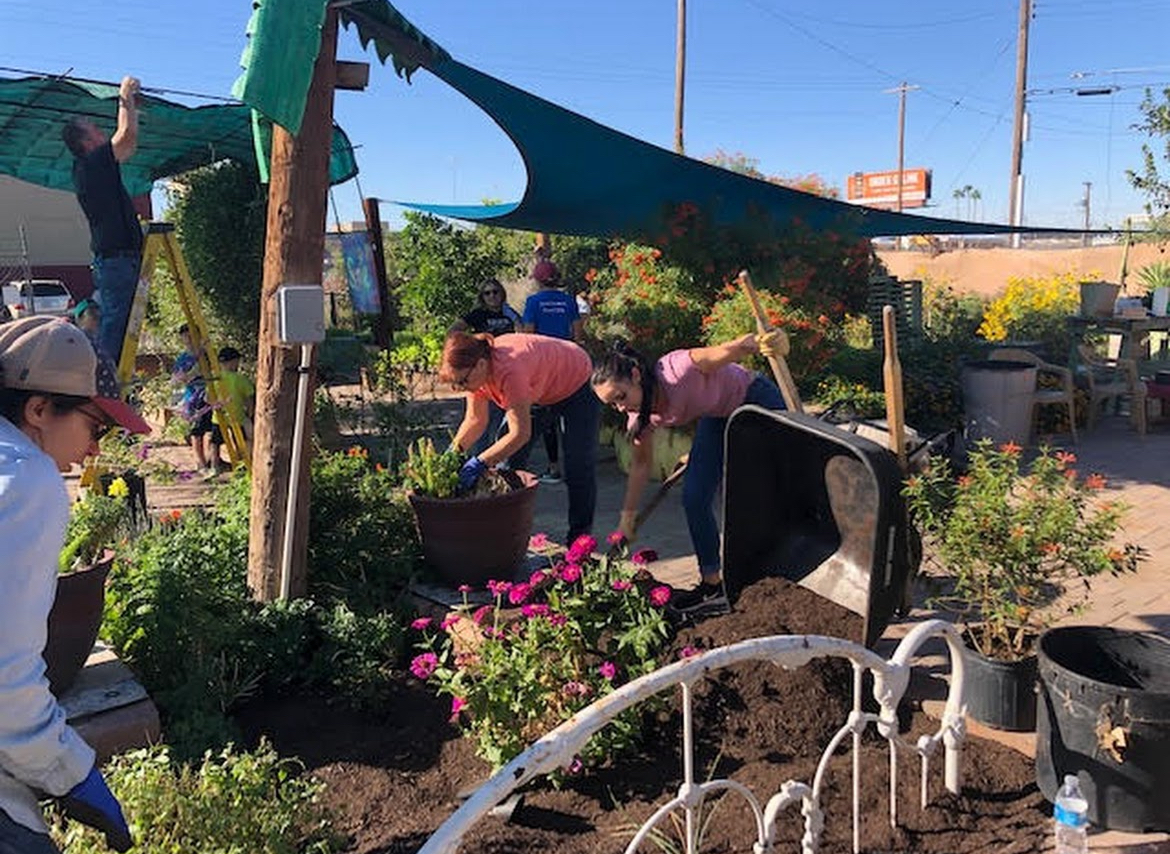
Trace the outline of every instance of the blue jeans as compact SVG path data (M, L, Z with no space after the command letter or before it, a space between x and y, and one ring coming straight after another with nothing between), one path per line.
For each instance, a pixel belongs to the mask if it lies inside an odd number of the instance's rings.
M98 336L99 346L117 365L119 360L130 314L140 275L141 258L138 254L133 256L95 257L92 266L95 285L101 307L101 323Z
M0 854L59 854L59 850L52 842L47 834L35 832L14 821L4 812L0 809Z
M533 409L531 437L526 445L509 459L509 466L514 469L524 469L534 441L542 436L549 425L559 420L563 427L563 478L568 491L568 531L566 542L570 543L579 536L591 532L595 514L597 494L597 464L599 449L600 403L587 379L577 391L563 401L549 405L542 405Z
M705 578L721 574L720 537L713 506L714 500L724 471L724 437L728 418L707 416L698 419L683 485L682 501L692 541L698 561L700 574ZM743 404L753 404L774 410L786 409L779 388L770 380L758 374L748 387Z

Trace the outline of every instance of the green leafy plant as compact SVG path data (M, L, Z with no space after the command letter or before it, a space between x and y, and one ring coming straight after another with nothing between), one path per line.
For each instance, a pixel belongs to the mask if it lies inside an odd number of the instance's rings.
M81 499L73 504L65 537L65 544L59 556L59 570L66 572L95 563L106 549L112 549L118 541L133 530L132 510L129 502L130 490L125 480L120 477L113 479L104 493L96 489L88 491Z
M330 854L344 849L344 838L333 830L330 817L318 800L324 784L306 775L297 761L280 758L269 743L262 741L257 749L245 753L229 746L218 752L208 752L195 764L176 764L166 745L132 751L115 757L102 769L112 790L120 800L135 838L135 851L144 854L170 854L177 852L245 852L252 854ZM49 815L54 842L72 854L103 854L109 850L101 834L76 822L68 822L54 810Z
M1170 287L1170 261L1156 261L1143 266L1137 273L1138 279L1149 292L1161 287Z
M407 489L422 495L437 498L449 498L455 495L458 485L459 472L464 460L463 455L452 447L440 452L430 437L422 437L410 447L407 459L402 468L402 485Z
M1077 476L1074 454L1042 448L1029 465L1022 465L1020 446L1010 443L997 448L984 439L970 453L966 472L956 477L945 457L908 481L904 491L911 514L942 567L953 576L954 591L935 597L935 603L956 611L966 620L965 635L976 650L990 657L1011 660L1031 654L1035 637L1060 614L1052 602L1076 582L1083 582L1086 592L1091 577L1106 571L1115 574L1135 570L1144 553L1137 545L1113 543L1127 506L1100 494L1106 483L1100 475Z
M612 554L595 556L596 540L583 535L566 551L554 550L543 535L535 535L532 546L551 555L552 568L536 572L525 582L488 581L493 603L473 609L464 590L464 605L437 627L430 618L420 618L411 625L421 634L420 652L411 663L412 673L452 699L452 715L476 741L478 754L497 768L518 754L531 742L621 684L654 670L669 633L663 611L670 589L657 584L636 565L647 556L638 552L630 561ZM641 712L629 710L591 739L579 759L581 763L600 762L637 743L641 730Z
M861 382L850 382L836 375L828 375L817 384L816 400L819 405L827 409L832 409L835 414L841 417L855 417L864 419L884 417L886 413L885 396L882 390L874 390Z

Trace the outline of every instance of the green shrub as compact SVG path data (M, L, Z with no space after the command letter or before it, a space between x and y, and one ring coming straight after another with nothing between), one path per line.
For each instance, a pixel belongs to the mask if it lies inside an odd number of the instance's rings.
M143 854L174 854L191 851L204 854L327 854L343 850L343 840L331 827L330 818L318 799L324 784L303 774L295 760L282 759L264 742L253 752L241 752L229 746L218 753L207 752L198 764L175 764L166 746L134 751L116 757L104 768L109 785L121 802L135 838L134 851ZM52 835L57 844L72 854L104 854L109 851L101 834L76 822L66 822L58 813L50 813Z
M886 414L885 395L882 389L875 390L863 383L848 381L836 375L828 375L818 382L815 400L819 406L832 409L835 415L840 418L855 418L866 419L883 418Z

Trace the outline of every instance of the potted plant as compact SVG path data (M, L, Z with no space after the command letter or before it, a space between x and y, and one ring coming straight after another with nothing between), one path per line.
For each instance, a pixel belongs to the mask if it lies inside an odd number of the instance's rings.
M524 559L533 523L538 479L529 472L489 470L470 492L458 493L458 474L466 457L454 448L440 452L430 438L424 437L411 446L402 470L403 484L414 513L425 559L442 579L453 586L484 583L489 578L511 578Z
M46 643L43 653L51 691L58 696L70 687L84 666L97 638L104 606L105 583L114 559L113 545L133 527L132 490L124 477L113 477L104 489L93 488L73 505L59 562L58 585L53 605L48 618Z
M965 473L956 476L945 458L909 480L904 491L911 514L938 562L951 575L952 589L931 599L933 604L956 612L964 623L964 637L971 652L968 658L968 710L975 719L1004 729L1031 730L1035 725L1036 640L1061 614L1081 606L1092 576L1135 570L1144 553L1137 545L1114 543L1126 506L1102 495L1105 479L1094 473L1082 479L1074 467L1075 455L1043 447L1028 465L1023 463L1021 446L1011 442L997 447L983 439L970 452ZM1071 603L1066 595L1079 586L1082 598Z

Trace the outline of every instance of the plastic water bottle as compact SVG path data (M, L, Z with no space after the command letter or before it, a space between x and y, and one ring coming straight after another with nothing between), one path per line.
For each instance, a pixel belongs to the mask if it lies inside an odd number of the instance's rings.
M1082 793L1077 775L1066 775L1062 786L1056 796L1054 803L1055 835L1055 854L1085 854L1088 850L1087 840L1088 812L1088 802Z

